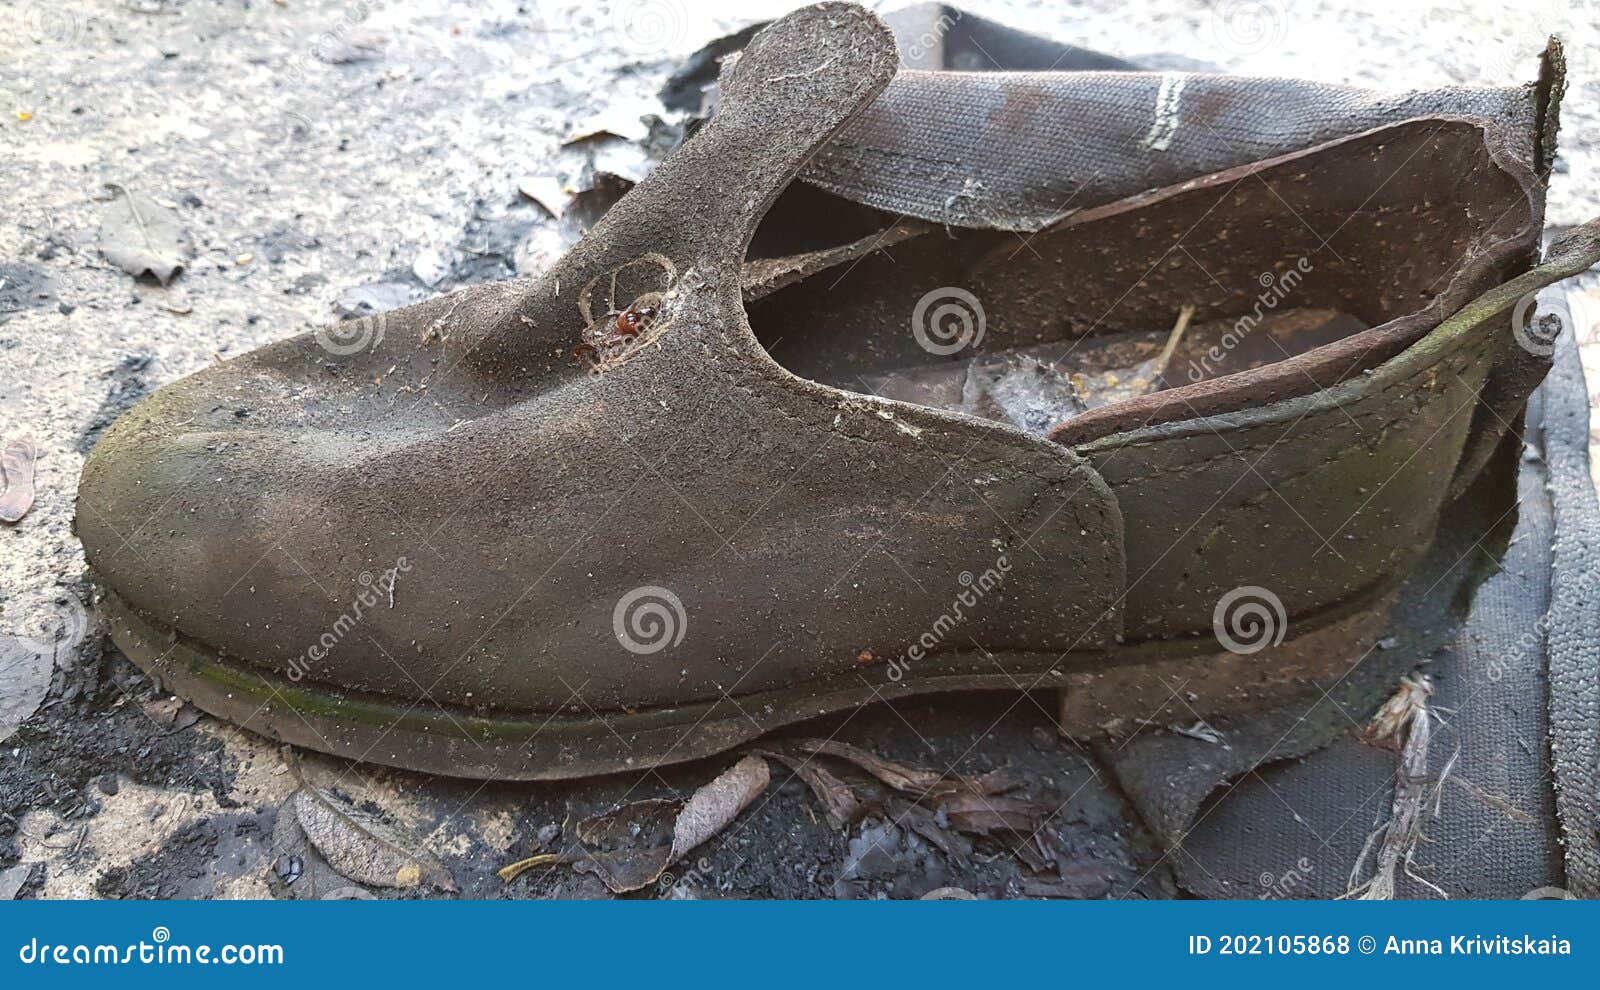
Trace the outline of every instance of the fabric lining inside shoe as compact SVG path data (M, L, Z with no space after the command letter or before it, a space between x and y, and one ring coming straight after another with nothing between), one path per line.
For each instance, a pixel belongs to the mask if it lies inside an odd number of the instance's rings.
M1172 331L1129 332L1016 348L937 365L923 364L862 376L862 382L876 395L1004 422L1043 437L1061 423L1084 412L1130 398L1267 365L1367 329L1367 325L1350 314L1320 308L1300 308L1218 320L1186 328L1163 363L1162 358Z
M1089 209L1035 234L937 226L879 213L877 233L863 236L861 205L840 200L837 210L808 188L798 213L781 199L773 215L792 228L799 212L810 218L800 250L786 257L773 225L758 234L746 273L747 314L757 337L774 360L801 377L831 386L989 418L1069 444L1142 424L1211 415L1325 388L1377 366L1411 344L1468 298L1468 286L1518 270L1531 260L1522 244L1534 203L1492 124L1456 119L1417 119ZM1194 317L1166 362L1155 361L1185 309ZM820 251L833 217L849 223Z

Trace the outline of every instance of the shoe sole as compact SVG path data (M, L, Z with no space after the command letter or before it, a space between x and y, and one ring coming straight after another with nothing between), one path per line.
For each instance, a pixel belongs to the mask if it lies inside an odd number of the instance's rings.
M105 589L100 607L114 642L136 665L206 712L266 737L346 758L446 776L507 780L555 780L641 770L712 756L793 723L875 703L928 694L981 690L1060 690L1063 732L1085 738L1158 717L1184 722L1266 709L1315 691L1312 683L1336 680L1383 635L1393 593L1379 590L1322 617L1293 619L1297 635L1252 654L1217 652L1210 637L1126 646L1110 653L1078 654L1013 652L960 654L920 661L915 671L878 661L853 672L788 688L693 704L603 715L584 706L565 711L492 714L340 691L326 685L297 682L225 659L217 652L139 614L115 593ZM1181 707L1163 713L1182 690Z

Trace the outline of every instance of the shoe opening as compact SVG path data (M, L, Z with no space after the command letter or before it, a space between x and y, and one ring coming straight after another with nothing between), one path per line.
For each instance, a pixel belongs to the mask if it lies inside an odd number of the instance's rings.
M1465 269L1515 264L1489 249L1525 227L1531 209L1527 190L1491 155L1482 125L1460 120L1417 120L1090 209L1034 234L910 223L800 184L785 192L756 237L746 278L747 311L756 336L774 360L801 377L835 387L992 419L1041 436L1084 414L1283 363L1423 311L1458 284ZM1326 377L1350 376L1390 355L1368 347Z

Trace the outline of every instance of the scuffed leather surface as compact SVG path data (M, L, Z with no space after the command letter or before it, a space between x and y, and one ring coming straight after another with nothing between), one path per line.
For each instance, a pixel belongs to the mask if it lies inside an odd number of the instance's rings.
M335 358L304 334L166 388L114 426L88 461L80 491L79 531L95 571L136 609L233 659L278 672L334 627L367 576L409 560L394 597L311 667L315 683L481 709L551 711L583 701L608 712L744 694L851 671L862 653L895 653L934 625L970 575L1008 558L1006 585L964 618L963 635L991 650L1110 652L1126 631L1155 637L1207 628L1216 588L1274 578L1295 611L1343 599L1425 542L1459 454L1496 337L1490 322L1510 300L1336 388L1296 399L1245 390L1223 394L1235 408L1133 431L1112 427L1079 450L991 424L810 381L777 364L756 340L741 306L740 265L756 223L813 152L887 84L895 57L882 26L857 8L834 4L800 11L761 34L727 73L722 111L542 278L474 288L354 325L373 334L369 350ZM589 376L566 356L585 326L578 301L619 273L618 308L644 288L671 290L657 339L625 364ZM667 587L683 600L689 628L682 648L658 657L629 654L613 635L612 606L639 586ZM1476 177L1460 194L1537 210L1528 185L1473 149L1479 124L1438 121ZM1263 476L1316 516L1323 532L1368 541L1347 553L1283 560L1296 506L1256 484ZM1360 490L1397 470L1427 494L1406 503ZM907 311L881 298L853 309L903 337ZM1462 230L1424 217L1407 232L1458 246ZM1479 290L1517 261L1513 251L1471 271ZM812 320L795 347L822 346L837 324ZM1447 267L1395 279L1407 294L1456 270ZM780 291L761 303L768 315L788 304ZM1173 205L1159 197L1146 216L1159 221ZM1374 312L1405 308L1376 295ZM1169 285L1150 311L1178 298ZM1163 554L1183 525L1187 542Z
M1416 871L1452 897L1516 899L1540 887L1564 888L1579 897L1593 897L1595 779L1591 743L1599 725L1594 688L1600 640L1592 591L1600 526L1587 457L1589 403L1575 343L1569 334L1560 340L1551 377L1529 405L1526 443L1510 435L1477 483L1446 514L1443 559L1485 574L1461 626L1433 649L1414 633L1431 622L1415 610L1395 625L1397 637L1353 666L1351 680L1367 684L1363 691L1334 693L1342 711L1318 695L1274 715L1219 725L1230 749L1158 731L1118 749L1112 761L1144 818L1162 828L1171 864L1185 889L1200 897L1339 897L1350 887L1350 872L1374 827L1388 816L1398 755L1360 739L1360 729L1400 673L1418 668L1434 680L1435 725L1429 762L1441 789L1416 858ZM1436 897L1437 893L1401 875L1399 897ZM1429 591L1435 608L1447 599L1448 577ZM1319 734L1327 748L1300 757ZM1511 473L1517 476L1517 500L1508 502Z
M1357 596L1410 565L1425 546L1475 430L1516 413L1537 376L1526 376L1487 413L1479 405L1493 368L1522 360L1508 327L1516 295L1500 294L1488 308L1473 299L1524 269L1537 241L1541 183L1498 145L1497 129L1465 120L1409 122L1077 216L1019 246L1007 235L928 236L896 247L891 257L866 259L823 288L802 283L755 303L751 310L768 340L806 339L810 346L784 345L780 355L798 373L848 387L863 368L902 368L933 363L907 335L888 331L919 295L943 285L968 286L984 304L989 325L979 353L1059 339L1063 356L1096 334L1165 326L1183 305L1196 305L1198 318L1249 311L1249 293L1303 258L1313 262L1287 303L1355 313L1373 329L1255 371L1161 391L1070 419L1051 435L1086 454L1116 493L1127 524L1127 631L1135 639L1207 631L1219 596L1243 584L1269 587L1293 614L1309 614ZM1529 280L1520 292L1568 272L1559 266ZM1447 333L1437 329L1450 314L1461 314Z
M888 80L895 58L886 32L859 8L826 4L791 16L761 36L733 69L719 117L636 189L543 279L474 288L384 316L382 342L349 358L331 357L307 334L226 363L165 389L118 422L88 460L77 523L94 570L136 608L233 658L279 672L333 626L368 576L410 561L394 596L311 668L311 681L478 708L555 710L580 695L600 709L658 705L754 691L852 670L862 650L897 651L927 630L962 588L955 576L984 571L1004 552L1013 566L1004 588L967 616L964 632L992 649L1107 647L1121 630L1116 601L1123 583L1120 513L1105 484L1072 450L983 423L820 387L778 368L754 341L740 305L739 263L755 223L812 149ZM595 377L573 367L566 353L582 328L576 297L587 284L650 252L670 260L677 294L658 341L624 365ZM662 586L681 597L689 622L683 648L657 657L629 654L613 633L612 606L632 588Z

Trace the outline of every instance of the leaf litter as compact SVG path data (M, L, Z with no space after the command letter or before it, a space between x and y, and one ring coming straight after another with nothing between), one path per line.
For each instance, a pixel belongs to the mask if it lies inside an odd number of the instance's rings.
M31 440L24 439L7 443L0 451L0 523L13 524L20 522L35 503L35 471L36 449Z
M137 279L149 279L164 286L183 270L190 243L188 235L175 209L161 204L149 197L119 185L108 186L122 194L107 209L102 219L99 235L101 253L110 261Z
M148 717L166 727L169 733L179 732L192 726L198 721L200 714L199 709L185 703L181 698L174 696L170 698L143 702L141 707Z
M1002 794L1021 788L1023 780L1000 769L976 776L949 775L926 769L915 768L879 757L859 747L836 740L804 738L795 740L791 744L803 753L833 757L855 765L883 783L918 800L946 798L964 794L981 796Z
M14 900L31 879L35 863L19 863L0 871L0 901Z
M951 859L967 860L974 854L973 837L996 843L1038 876L1021 882L1019 893L1028 897L1084 899L1107 896L1115 886L1131 887L1138 876L1127 862L1104 858L1091 831L1067 824L1060 828L1045 828L1059 809L1056 804L1014 796L1024 782L1008 770L996 770L974 775L945 774L892 761L861 748L835 740L799 739L760 752L792 769L823 806L831 824L841 829L863 821L860 832L849 840L841 881L885 880L902 872L901 831L928 843ZM872 782L851 782L832 773L820 760L841 762L872 777ZM886 785L892 793L882 793L878 785Z
M635 891L654 883L667 869L692 850L720 832L766 789L771 780L768 762L758 755L747 755L728 770L695 791L688 799L648 799L632 802L580 821L573 831L577 841L563 851L532 856L503 868L498 874L508 883L532 867L559 863L571 865L575 870L595 874L614 894Z
M66 607L49 621L41 639L0 634L0 742L7 740L43 706L48 695L59 663L65 671L70 671L77 648L88 637L91 619L76 598L69 595L63 597Z
M296 820L311 844L332 869L348 879L374 886L397 888L417 887L425 881L448 890L455 890L455 884L441 862L399 829L360 809L352 802L331 791L304 783L290 798Z

